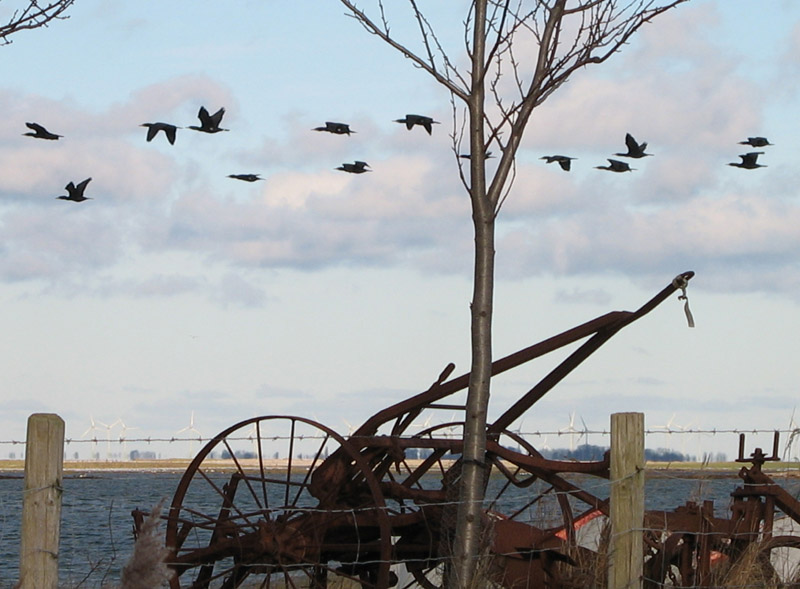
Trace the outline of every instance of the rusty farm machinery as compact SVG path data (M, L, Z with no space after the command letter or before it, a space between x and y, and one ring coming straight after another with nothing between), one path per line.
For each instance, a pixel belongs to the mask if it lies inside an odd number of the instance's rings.
M299 587L438 588L443 585L457 513L463 423L455 419L434 425L420 421L421 414L435 410L463 413L465 403L454 400L468 386L469 374L450 378L455 367L450 363L427 390L376 413L347 436L304 416L267 415L244 420L219 433L199 451L181 478L164 520L173 588ZM568 573L579 561L598 557L599 525L609 513L609 502L578 483L609 478L609 459L587 462L547 460L525 437L509 428L542 397L618 331L650 312L679 289L684 292L693 272L682 273L636 311L613 311L493 362L494 376L571 344L577 347L487 427L484 521L487 534L485 577L501 588L592 586ZM760 449L740 475L746 485L735 494L732 518L714 518L713 506L689 503L672 511L648 512L645 517L645 586L704 586L716 561L735 561L751 543L765 540L774 549L800 549L798 537L772 535L773 512L778 509L800 523L800 504L763 473ZM135 529L140 526L145 513L134 510ZM587 541L587 529L595 529L594 541Z

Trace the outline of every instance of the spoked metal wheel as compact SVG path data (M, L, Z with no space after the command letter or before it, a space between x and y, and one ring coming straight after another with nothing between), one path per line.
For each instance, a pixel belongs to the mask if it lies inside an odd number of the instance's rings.
M169 563L175 572L171 589L190 588L231 589L241 586L270 588L349 586L388 587L391 543L388 518L378 482L358 452L336 432L314 421L292 416L265 416L242 421L219 434L198 453L180 481L167 516L166 544L172 552Z

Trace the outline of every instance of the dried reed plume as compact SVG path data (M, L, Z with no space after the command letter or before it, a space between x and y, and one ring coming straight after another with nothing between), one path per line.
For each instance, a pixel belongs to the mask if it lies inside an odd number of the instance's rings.
M122 570L120 589L152 589L167 586L173 573L164 563L169 551L164 545L159 531L160 515L165 501L163 498L144 520L133 549L132 555Z

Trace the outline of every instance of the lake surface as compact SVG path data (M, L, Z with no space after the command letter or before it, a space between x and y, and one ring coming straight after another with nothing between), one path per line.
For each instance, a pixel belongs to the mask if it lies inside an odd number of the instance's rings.
M138 508L148 511L162 499L171 500L183 473L112 472L97 472L84 477L68 476L64 481L60 554L60 575L62 588L98 588L104 586L115 586L122 568L130 555L133 543L131 510ZM671 475L648 478L646 489L646 509L672 509L688 501L714 500L717 515L727 516L731 492L742 483L735 475L711 478L689 478L677 472ZM17 579L20 535L20 520L23 482L21 478L0 479L0 589L11 588ZM598 497L608 497L608 481L591 477L574 477L574 482ZM779 483L796 497L800 493L800 479L781 479ZM526 500L519 490L504 495L504 500L524 504ZM430 485L438 485L438 480L431 480ZM502 479L498 479L493 485L501 484Z

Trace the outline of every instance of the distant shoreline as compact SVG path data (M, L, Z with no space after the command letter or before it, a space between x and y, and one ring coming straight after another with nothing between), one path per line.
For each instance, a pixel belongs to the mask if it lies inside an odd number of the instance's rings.
M108 472L173 472L178 473L186 471L191 462L191 459L155 459L151 460L119 461L78 461L68 460L64 462L64 474L70 476L83 473ZM702 478L704 476L714 477L735 475L746 463L726 462L705 464L694 462L647 462L646 467L648 473L658 476L667 472ZM765 472L778 477L800 477L800 464L794 463L777 463L774 467L768 462L764 468ZM24 460L8 460L0 460L0 476L7 476L13 473L22 473L24 469ZM204 461L206 469L217 470L236 470L236 465L233 460L209 460ZM263 462L265 470L276 471L285 471L288 463L286 459L265 459ZM240 459L238 464L247 469L259 469L258 459ZM301 468L308 467L312 461L308 459L292 459L292 467ZM409 467L414 468L420 464L422 460L408 460Z

